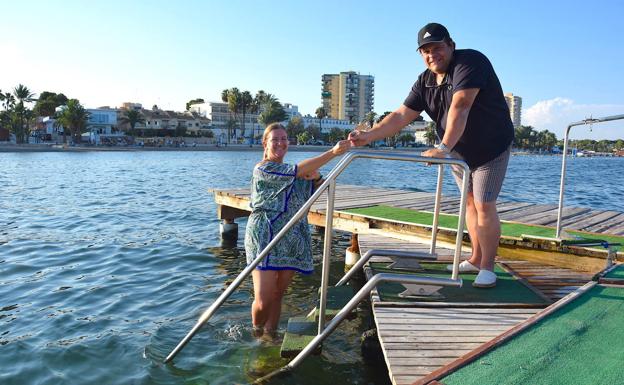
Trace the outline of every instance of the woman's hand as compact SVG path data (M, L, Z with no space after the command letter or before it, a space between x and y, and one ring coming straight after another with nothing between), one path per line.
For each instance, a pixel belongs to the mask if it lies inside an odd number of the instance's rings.
M336 156L341 155L348 151L352 146L350 141L348 140L342 140L338 142L337 142L335 146L331 150L334 156L335 155Z

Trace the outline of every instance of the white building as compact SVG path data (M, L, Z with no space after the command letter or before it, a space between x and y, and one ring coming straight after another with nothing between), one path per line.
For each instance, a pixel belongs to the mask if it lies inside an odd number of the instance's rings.
M227 103L221 102L208 102L206 103L195 104L191 106L191 111L195 112L211 121L211 126L217 141L223 143L227 143L227 128L230 121L235 120L236 126L236 131L233 140L240 142L246 142L250 137L254 138L262 134L264 126L258 122L258 118L259 114L247 112L244 118L244 125L240 124L243 117L241 113L236 116L230 111ZM285 124L291 119L296 116L300 116L297 106L290 103L284 103L283 107L288 119L283 123ZM245 127L241 131L241 126Z
M87 109L89 116L86 129L89 134L89 140L94 144L98 145L102 143L102 138L107 137L119 137L123 136L123 133L117 130L117 116L118 112L117 109L113 109L108 107L101 107L103 108L91 109Z
M326 134L330 132L332 128L337 128L343 130L353 130L356 125L351 123L347 120L340 119L326 118L320 119L307 115L301 118L305 129L307 129L310 125L320 126L321 133Z

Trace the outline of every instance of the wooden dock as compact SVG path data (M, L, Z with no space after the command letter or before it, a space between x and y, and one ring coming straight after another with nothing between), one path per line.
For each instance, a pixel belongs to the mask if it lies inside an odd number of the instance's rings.
M434 194L393 189L365 187L350 185L337 185L336 191L335 208L338 212L334 214L335 228L346 231L357 230L366 221L349 214L340 211L346 209L380 205L428 211L433 211L434 205ZM606 211L575 207L564 207L563 214L563 228L588 232L624 236L624 213L615 211ZM535 204L523 202L499 202L497 207L501 220L519 222L527 224L545 226L555 226L557 219L557 204ZM233 218L249 215L249 200L250 192L248 188L225 190L213 190L216 203L221 206L219 214L221 220L229 216ZM311 208L309 218L311 224L323 226L326 203L325 194ZM457 214L459 210L459 198L455 196L447 196L442 199L441 212L448 214Z
M370 297L378 335L392 383L396 385L411 384L432 372L450 363L502 334L543 309L538 307L519 307L480 306L426 307L402 306L392 303L383 302L375 290ZM552 301L556 301L579 288L592 279L592 275L563 268L550 266L532 262L511 260L501 260L498 264L504 264L508 269ZM391 243L394 249L415 250L414 243L409 240L392 238L380 235L369 234L358 236L361 253L374 248L387 249ZM450 258L451 250L445 253L443 249L438 251L442 260ZM387 257L373 257L370 262L389 262Z
M434 210L434 193L419 192L382 188L376 188L348 185L337 185L333 223L335 229L352 233L363 234L379 231L391 235L396 234L419 235L427 239L431 234L431 226L354 214L344 210L380 205L430 212ZM557 243L539 238L508 236L502 235L498 255L507 258L530 258L534 261L544 264L566 265L577 270L595 273L603 267L607 253L605 249L570 247L564 247ZM567 231L574 230L592 234L618 236L624 236L624 212L596 210L587 208L563 207L563 229ZM531 225L555 227L557 219L557 206L553 204L535 204L523 202L499 202L497 207L501 221ZM249 189L212 190L218 207L218 218L229 221L249 215ZM326 196L324 193L311 208L307 219L311 225L325 226ZM459 198L455 196L442 196L441 213L457 215L459 210ZM438 239L454 242L456 230L445 228L439 228ZM624 261L624 254L620 250L617 257ZM467 245L468 237L464 237Z
M420 379L484 345L541 311L546 306L471 303L436 306L427 304L384 301L375 289L370 298L378 334L392 383L398 385L417 383ZM543 240L511 237L500 240L498 264L517 280L550 303L557 301L584 285L605 266L605 253L595 249L566 249ZM375 205L382 205L433 212L434 197L431 193L342 185L337 186L333 222L336 229L358 234L358 241L361 254L371 249L417 250L428 251L429 227L415 224L350 214L344 210ZM600 234L624 235L624 213L569 207L564 209L564 228ZM501 202L498 206L501 219L534 225L555 226L557 218L557 205L514 202ZM214 191L216 202L219 206L219 218L229 221L249 214L249 189ZM438 260L445 261L452 259L454 231L442 228L437 250ZM312 225L325 226L326 201L323 196L310 210L308 220ZM460 200L456 197L443 197L441 213L457 214ZM372 258L368 263L389 262L389 258L381 256ZM469 250L466 243L463 255L467 257ZM365 274L373 274L365 267Z

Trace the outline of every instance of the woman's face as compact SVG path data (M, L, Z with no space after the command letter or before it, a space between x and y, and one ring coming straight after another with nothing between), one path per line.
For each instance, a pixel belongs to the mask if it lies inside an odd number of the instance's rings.
M284 157L288 150L288 139L286 131L282 129L275 129L270 132L267 137L265 145L266 155L268 160L278 162L282 162Z

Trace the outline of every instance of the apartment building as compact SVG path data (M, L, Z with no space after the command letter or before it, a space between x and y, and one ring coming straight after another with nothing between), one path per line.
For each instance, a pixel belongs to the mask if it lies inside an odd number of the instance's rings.
M367 113L373 110L374 102L374 77L371 75L362 75L353 71L349 71L338 74L326 74L322 75L322 104L328 116L335 119L346 120L354 123L362 121Z
M511 93L506 93L504 96L510 111L510 115L514 128L520 127L521 123L521 116L522 102L522 98L518 96L515 96Z

